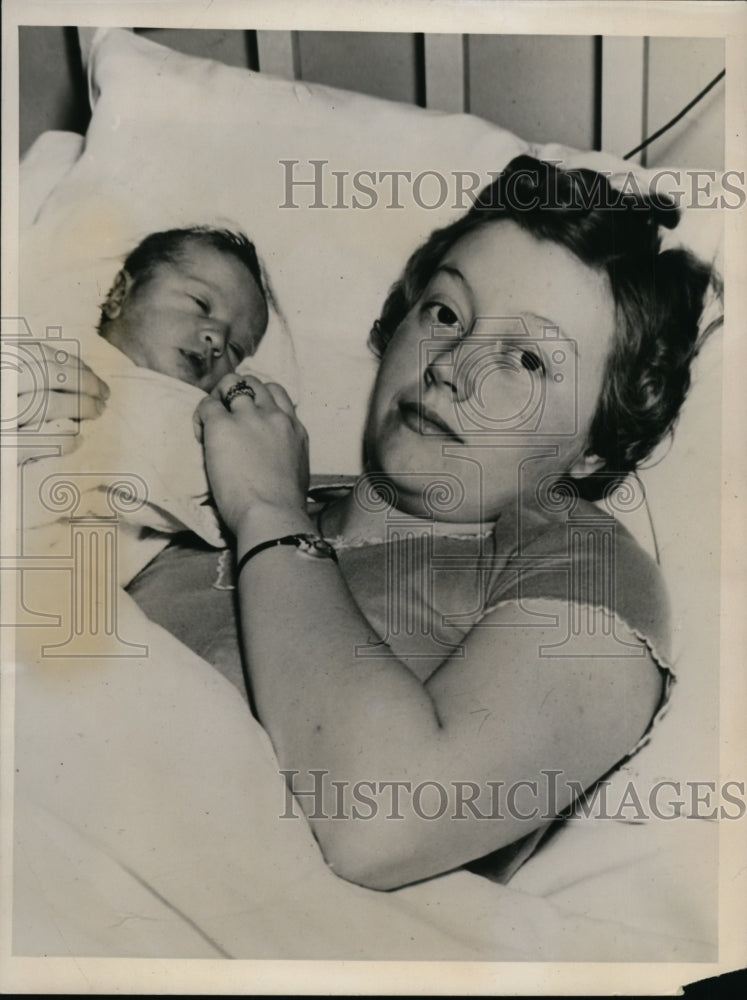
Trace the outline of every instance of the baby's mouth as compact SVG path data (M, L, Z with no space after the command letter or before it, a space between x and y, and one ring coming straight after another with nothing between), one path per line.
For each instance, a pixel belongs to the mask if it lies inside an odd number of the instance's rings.
M186 361L193 377L198 382L204 378L209 372L208 358L196 352L179 349L179 352Z

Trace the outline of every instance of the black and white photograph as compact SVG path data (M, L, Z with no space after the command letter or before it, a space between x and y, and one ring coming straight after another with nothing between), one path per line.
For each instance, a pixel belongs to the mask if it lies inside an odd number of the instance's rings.
M3 4L2 369L2 817L0 987L14 993L271 993L666 994L747 965L744 616L745 120L747 8L743 3L279 2L17 2Z

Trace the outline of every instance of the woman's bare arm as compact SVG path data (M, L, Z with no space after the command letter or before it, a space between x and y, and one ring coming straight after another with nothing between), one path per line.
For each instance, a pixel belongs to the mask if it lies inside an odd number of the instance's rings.
M465 640L462 656L452 655L424 685L398 659L370 659L355 652L375 640L333 562L305 560L284 546L260 553L243 570L239 597L246 654L257 711L273 741L282 769L293 770L292 789L308 793L298 796L329 863L342 877L383 890L446 871L504 846L537 829L572 801L568 783L587 789L630 750L649 724L660 696L661 682L654 664L637 645L621 656L621 645L608 637L601 657L599 637L590 633L576 641L573 657L543 657L540 647L557 642L559 627L531 628L512 626L517 609L509 604L493 612ZM563 772L557 780L557 800L549 802L547 771ZM563 608L535 600L530 609L557 615ZM394 783L398 783L399 808L393 808ZM376 803L363 807L361 797Z

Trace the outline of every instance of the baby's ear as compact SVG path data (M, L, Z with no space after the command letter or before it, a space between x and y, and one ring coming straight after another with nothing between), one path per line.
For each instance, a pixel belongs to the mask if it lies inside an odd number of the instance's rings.
M133 283L133 279L127 271L122 268L118 273L108 293L102 309L107 319L112 320L117 318L121 313L123 305L128 295Z

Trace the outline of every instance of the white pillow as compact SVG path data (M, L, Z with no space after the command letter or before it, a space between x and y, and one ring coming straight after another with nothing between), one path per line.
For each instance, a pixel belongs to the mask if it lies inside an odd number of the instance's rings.
M20 167L20 185L19 224L21 232L32 225L40 208L50 193L80 156L84 143L84 138L77 133L62 131L49 131L41 134L22 157Z

